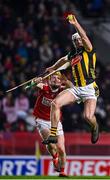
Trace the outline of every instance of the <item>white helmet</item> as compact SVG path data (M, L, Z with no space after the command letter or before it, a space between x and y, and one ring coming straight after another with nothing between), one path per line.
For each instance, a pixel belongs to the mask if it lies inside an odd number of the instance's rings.
M72 35L72 41L77 40L75 39L81 38L79 34L77 33L79 32L75 33Z

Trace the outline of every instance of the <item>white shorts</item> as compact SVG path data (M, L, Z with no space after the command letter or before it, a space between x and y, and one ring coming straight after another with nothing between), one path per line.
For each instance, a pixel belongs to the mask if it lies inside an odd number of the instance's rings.
M44 129L46 129L50 130L51 128L51 123L52 122L48 121L45 120L38 118L34 121L36 121L36 126L40 134ZM59 121L57 129L57 133L58 137L59 135L63 135L64 134L63 130L62 123Z
M73 86L72 88L66 89L69 91L74 95L78 103L79 102L83 101L83 102L88 99L93 99L97 100L97 98L99 95L99 91L98 87L95 82L92 83L83 87L79 87Z

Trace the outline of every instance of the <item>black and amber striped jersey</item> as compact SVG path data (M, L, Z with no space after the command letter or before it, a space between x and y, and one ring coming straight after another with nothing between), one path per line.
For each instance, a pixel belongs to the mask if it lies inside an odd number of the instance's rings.
M81 48L76 54L74 50L69 52L68 55L68 60L70 61L72 70L72 80L74 83L74 85L78 87L79 86L85 86L93 82L94 82L94 81L96 77L95 72L96 58L96 54L94 50L90 51L92 52L88 52L83 48ZM74 66L74 61L76 60L79 59L78 63Z

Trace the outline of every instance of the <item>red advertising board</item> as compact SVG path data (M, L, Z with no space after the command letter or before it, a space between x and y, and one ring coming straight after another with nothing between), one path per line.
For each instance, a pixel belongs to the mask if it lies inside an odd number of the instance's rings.
M110 174L110 156L79 156L69 156L68 155L65 169L65 173L66 173L71 176L96 176L109 176ZM42 165L43 175L56 175L58 174L54 172L53 164L52 163L51 158L45 156L43 157L42 158Z

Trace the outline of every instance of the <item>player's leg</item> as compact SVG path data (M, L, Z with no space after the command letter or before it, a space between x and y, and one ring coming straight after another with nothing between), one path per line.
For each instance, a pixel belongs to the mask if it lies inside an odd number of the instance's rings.
M46 145L46 147L49 153L52 157L53 165L54 165L54 169L59 172L60 170L59 169L58 158L58 154L56 144L49 143L51 144ZM41 121L37 121L37 128L40 135L43 140L47 139L50 133L50 123L46 123L45 125L45 121ZM42 123L44 122L44 124Z
M51 130L50 135L47 140L42 143L46 144L53 143L57 143L57 137L56 135L58 123L60 119L60 108L65 105L67 105L71 103L74 103L76 101L76 97L69 91L67 90L65 90L59 94L58 95L52 102L51 105Z
M60 168L60 172L59 176L62 177L63 177L67 176L64 171L66 162L66 158L65 145L65 141L63 133L62 135L59 135L58 137L58 141L57 146L59 154L59 160Z
M55 157L57 153L57 149L55 144L48 144L50 145L46 145L46 147L48 151L52 157ZM41 136L43 140L47 139L50 133L50 130L48 129L43 129L40 133Z
M90 124L91 128L91 141L92 143L96 143L98 140L99 136L99 132L98 123L97 123L95 115L96 103L97 102L96 99L87 99L84 103L84 113L83 113L85 120L88 120L86 121Z
M53 164L54 166L54 170L58 172L60 171L59 162L59 157L58 150L56 144L49 143L51 144L46 145L46 147L49 153L52 157ZM50 130L49 129L45 129L43 130L42 130L40 134L41 134L43 140L47 139L50 133Z
M75 96L70 92L70 91L66 90L64 91L59 94L58 95L52 102L51 107L51 126L53 127L57 127L60 117L60 108L65 105L67 105L71 103L74 103L76 100Z

